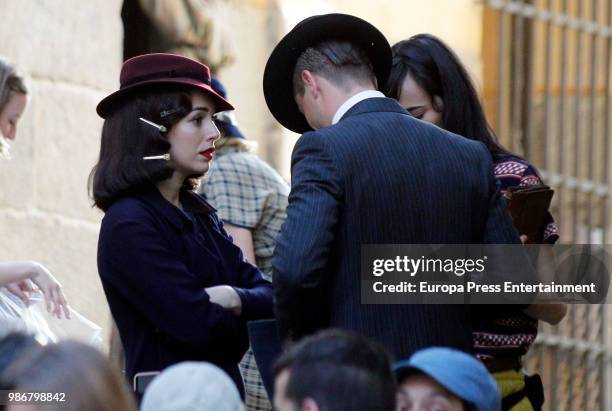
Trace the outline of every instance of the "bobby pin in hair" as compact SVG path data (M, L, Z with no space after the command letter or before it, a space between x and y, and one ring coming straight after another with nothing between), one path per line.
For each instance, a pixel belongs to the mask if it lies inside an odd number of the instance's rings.
M165 126L157 124L153 122L148 120L141 117L139 117L139 120L143 121L143 122L156 128L161 132L167 132L167 128Z
M170 110L164 110L160 112L160 117L163 118L169 115L176 113L179 110L177 109L172 109Z
M170 155L171 154L167 153L166 154L154 156L151 156L143 157L143 160L162 160L169 161L170 159Z

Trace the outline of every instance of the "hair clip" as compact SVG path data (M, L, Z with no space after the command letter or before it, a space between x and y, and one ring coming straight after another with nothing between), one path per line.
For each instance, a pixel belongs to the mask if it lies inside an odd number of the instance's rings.
M162 160L169 161L170 159L170 155L171 154L167 153L166 154L154 156L149 156L143 157L143 160Z
M138 118L145 123L150 125L156 128L161 132L167 132L167 128L165 126L157 124L153 122L148 120L141 117Z
M160 113L160 117L163 118L169 115L176 113L179 110L177 109L172 109L170 110L162 110Z

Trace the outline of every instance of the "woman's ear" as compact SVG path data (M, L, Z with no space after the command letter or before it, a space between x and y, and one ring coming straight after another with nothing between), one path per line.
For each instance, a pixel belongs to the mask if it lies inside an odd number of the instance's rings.
M444 103L441 97L436 95L436 96L433 97L433 106L434 110L441 113L444 109Z

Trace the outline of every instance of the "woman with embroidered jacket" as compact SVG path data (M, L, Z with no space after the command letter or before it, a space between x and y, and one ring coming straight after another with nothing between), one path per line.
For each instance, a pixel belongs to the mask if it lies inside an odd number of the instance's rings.
M449 47L436 37L428 34L420 34L399 42L392 47L393 57L392 69L385 90L388 96L396 99L414 117L434 124L449 131L484 144L491 154L494 164L494 172L499 188L507 198L509 187L533 185L542 183L537 171L530 163L507 150L498 143L495 135L487 123L485 115L472 82L461 62ZM516 411L538 409L540 401L541 385L538 377L533 378L525 375L521 370L521 359L536 339L538 319L556 325L566 314L565 304L533 304L521 310L515 310L509 316L507 309L500 311L500 315L484 315L483 310L474 309L473 351L479 359L483 360L498 382L502 396L507 397L503 408ZM559 238L558 229L549 213L538 238L522 240L553 244Z

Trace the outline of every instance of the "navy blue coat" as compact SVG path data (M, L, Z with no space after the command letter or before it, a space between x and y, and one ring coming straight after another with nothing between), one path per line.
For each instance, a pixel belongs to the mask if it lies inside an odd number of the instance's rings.
M108 209L102 222L98 248L98 269L110 308L117 325L125 352L127 377L131 380L135 373L143 371L156 371L178 362L187 360L208 361L224 369L242 389L242 384L237 365L248 347L246 320L272 317L272 288L255 267L245 261L240 250L226 233L214 210L204 199L193 193L183 192L180 198L186 213L166 201L156 188L152 190L120 199ZM211 301L203 288L223 284L233 286L242 300L242 313L239 318Z
M519 243L519 239L496 187L492 171L492 159L484 145L453 134L412 117L396 101L385 98L369 98L353 106L336 125L305 133L297 142L292 155L292 184L286 220L278 239L273 261L275 308L281 338L295 339L327 326L348 328L381 341L396 358L405 358L419 348L434 345L450 346L467 351L471 350L471 319L468 307L443 305L361 305L360 250L362 244L420 244Z

